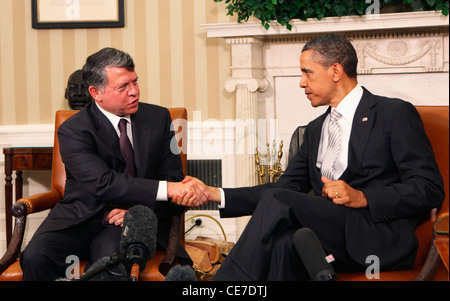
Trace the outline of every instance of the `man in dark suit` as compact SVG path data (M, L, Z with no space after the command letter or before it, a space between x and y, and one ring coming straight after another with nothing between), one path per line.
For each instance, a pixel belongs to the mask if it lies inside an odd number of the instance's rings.
M121 227L126 209L136 205L148 206L154 211L158 219L158 247L165 248L169 230L169 211L184 209L167 202L175 194L180 194L193 201L201 192L191 185L187 185L180 182L183 178L181 158L170 147L174 134L171 128L171 119L168 109L158 106L139 102L139 91L138 78L132 58L124 52L111 48L105 48L87 58L83 71L83 79L91 95L95 101L91 103L60 126L58 132L61 156L66 168L66 182L64 198L55 207L41 225L22 254L21 259L24 280L53 280L59 277L64 277L67 266L66 259L68 255L76 255L82 260L90 259L92 263L119 250ZM121 119L126 119L127 135L134 151L134 163L126 162L121 153L118 124ZM185 260L190 260L184 249L180 248L179 257Z
M443 183L434 156L419 115L414 106L407 102L374 95L359 85L356 78L357 56L351 43L339 35L325 35L314 39L307 43L302 51L300 61L302 75L300 83L313 107L330 106L326 113L309 123L305 131L303 144L278 181L250 188L220 189L209 187L210 200L221 202L221 217L252 216L244 232L216 275L215 280L295 280L310 279L293 244L293 235L299 228L307 227L313 230L327 253L333 254L335 259L334 266L337 271L363 271L368 265L365 260L371 255L378 256L381 270L395 270L413 268L417 245L414 231L420 214L440 205L444 198ZM331 116L336 109L340 116L337 122L340 134L337 139L329 127ZM328 146L334 145L336 153L331 165L328 153ZM184 181L195 181L201 186L200 180L188 178ZM188 202L178 201L176 197L172 200L189 206ZM325 166L329 167L324 177ZM312 188L314 195L308 193Z

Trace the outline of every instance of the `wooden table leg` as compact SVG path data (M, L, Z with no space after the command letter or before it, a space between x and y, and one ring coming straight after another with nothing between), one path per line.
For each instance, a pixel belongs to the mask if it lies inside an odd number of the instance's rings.
M11 211L13 199L12 192L12 160L11 155L5 155L5 210L6 232L6 241L7 245L8 245L11 239L12 233L12 218Z
M16 171L15 186L15 201L19 200L23 195L23 181L22 174L23 176L23 171L19 170Z

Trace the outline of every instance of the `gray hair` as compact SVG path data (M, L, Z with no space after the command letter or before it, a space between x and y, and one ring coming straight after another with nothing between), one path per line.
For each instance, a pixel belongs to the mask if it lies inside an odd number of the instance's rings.
M357 68L358 60L356 52L352 44L344 37L334 34L327 34L315 38L306 43L302 51L312 50L316 52L313 56L318 61L315 61L327 68L338 62L343 68L348 77L353 78L357 78Z
M113 48L104 48L99 51L89 56L86 60L86 62L82 69L82 77L86 87L94 86L102 91L107 84L106 67L121 67L125 68L130 71L135 71L135 65L130 55L120 50Z

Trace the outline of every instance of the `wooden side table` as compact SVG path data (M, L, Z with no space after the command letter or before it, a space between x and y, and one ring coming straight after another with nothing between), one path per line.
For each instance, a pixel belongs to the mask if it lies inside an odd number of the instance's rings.
M22 176L23 170L52 170L52 161L53 147L10 147L8 148L3 148L3 152L5 159L5 209L6 231L6 241L8 246L12 233L12 219L11 210L13 202L13 198L12 193L13 189L12 180L12 173L14 169L16 171L15 186L15 193L16 201L22 197L22 189L23 181Z

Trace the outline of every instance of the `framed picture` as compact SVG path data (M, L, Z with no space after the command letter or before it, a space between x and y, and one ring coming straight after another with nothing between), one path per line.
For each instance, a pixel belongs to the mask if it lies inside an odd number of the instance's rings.
M124 27L124 0L32 0L32 27L36 29L67 28L96 28L119 27Z

